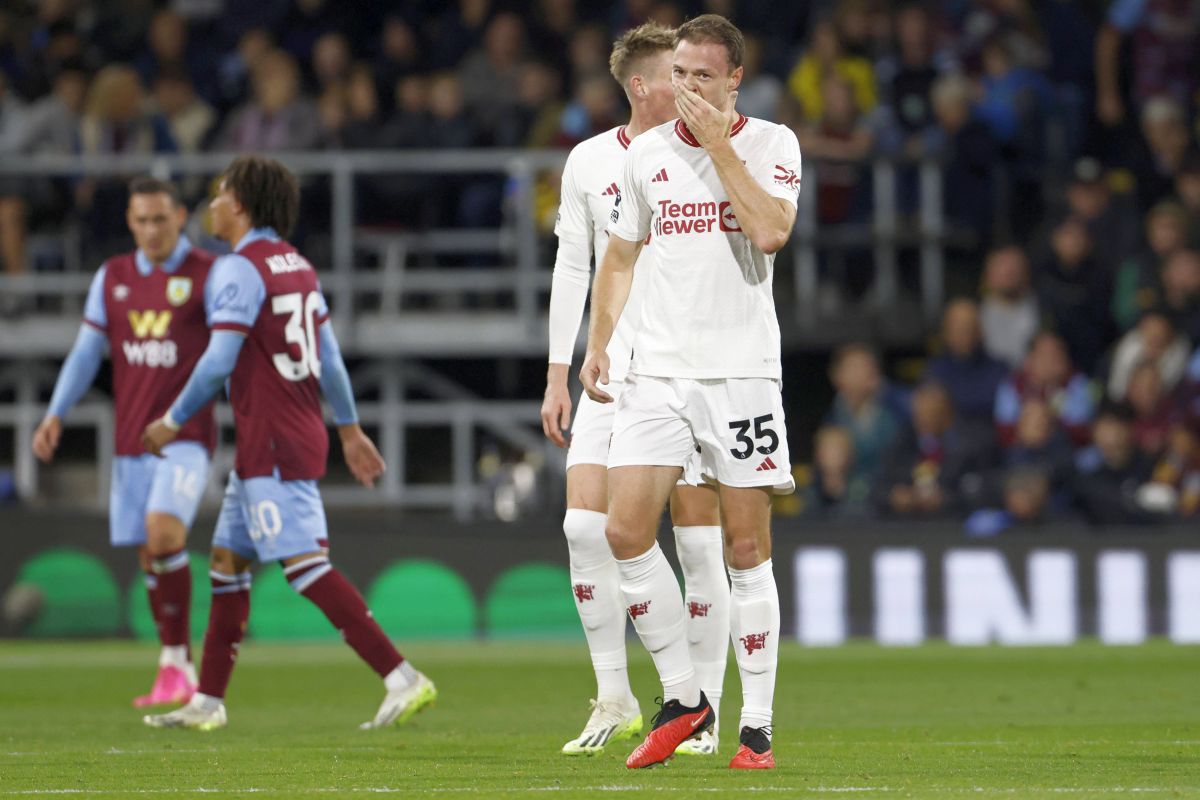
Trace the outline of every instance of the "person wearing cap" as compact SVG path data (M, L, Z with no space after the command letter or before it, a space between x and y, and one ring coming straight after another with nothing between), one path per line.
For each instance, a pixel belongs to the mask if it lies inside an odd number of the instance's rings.
M1092 238L1097 262L1109 274L1114 274L1119 263L1137 251L1139 236L1136 213L1127 198L1115 195L1109 186L1107 172L1103 164L1095 158L1085 157L1075 161L1065 195L1067 215L1082 220Z

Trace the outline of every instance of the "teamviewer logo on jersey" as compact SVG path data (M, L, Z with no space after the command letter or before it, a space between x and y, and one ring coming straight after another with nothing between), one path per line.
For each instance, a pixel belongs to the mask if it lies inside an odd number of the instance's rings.
M665 182L670 181L665 167L659 170L659 171L651 180L652 183L661 182Z
M721 232L742 232L730 202L724 201L718 203L714 201L681 202L666 199L658 201L658 212L654 218L653 233L659 236L682 234Z

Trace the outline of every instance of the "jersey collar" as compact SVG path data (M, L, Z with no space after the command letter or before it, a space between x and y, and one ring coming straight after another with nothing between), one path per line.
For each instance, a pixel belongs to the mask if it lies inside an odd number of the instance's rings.
M161 266L162 270L167 273L174 273L186 258L192 248L190 241L186 235L181 234L174 249L171 254ZM156 267L139 247L135 254L135 261L138 272L144 277L149 276Z
M244 235L242 239L237 242L233 249L234 252L238 252L248 245L256 241L265 239L275 241L280 239L276 231L270 227L263 227L261 228L253 228Z
M691 146L697 148L701 146L699 142L690 131L682 119L677 119L675 127L675 132L682 141ZM730 133L730 138L736 136L745 126L749 118L744 115L739 113L738 118L732 125Z
M618 141L623 149L628 149L631 141L627 133L627 126L622 126L617 129L616 136Z

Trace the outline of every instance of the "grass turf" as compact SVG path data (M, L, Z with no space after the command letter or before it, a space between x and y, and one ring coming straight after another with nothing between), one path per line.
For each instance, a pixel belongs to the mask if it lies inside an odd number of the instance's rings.
M1200 798L1200 650L1154 642L1138 648L1105 648L1090 642L1062 649L954 649L939 644L900 650L860 644L825 651L784 646L776 705L775 749L780 768L772 772L731 772L726 765L735 749L740 691L731 657L719 757L676 758L665 768L632 772L622 765L631 743L619 743L597 758L560 756L558 749L583 723L593 686L583 644L531 643L415 644L408 655L440 685L441 701L402 729L362 733L355 726L372 715L382 694L378 683L344 646L247 643L230 691L230 728L212 733L148 730L128 701L150 685L155 649L136 643L0 643L0 795L299 797L394 793L411 797L775 796L780 797L1107 797L1131 794ZM656 687L650 663L632 642L633 681L649 725Z

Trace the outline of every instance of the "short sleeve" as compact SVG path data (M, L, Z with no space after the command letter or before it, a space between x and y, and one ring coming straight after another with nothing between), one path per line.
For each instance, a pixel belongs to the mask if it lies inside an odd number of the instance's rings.
M212 330L230 330L247 334L253 326L266 296L266 288L259 273L248 260L236 253L220 257L214 264L205 288L205 306L208 325Z
M651 233L652 209L647 200L640 178L638 165L641 160L637 154L641 151L636 140L631 146L623 165L620 189L611 212L607 229L609 233L631 242L641 242Z
M801 176L801 157L797 138L794 132L786 126L777 125L772 135L749 164L751 175L771 196L785 200L794 206L798 205L798 199Z
M556 218L554 232L559 239L566 239L575 242L584 242L590 252L593 230L585 193L580 189L576 174L575 162L576 160L574 150L565 164L561 183L560 202Z
M1138 26L1144 16L1147 0L1115 0L1109 8L1107 15L1107 22L1122 33L1128 33Z
M107 330L107 314L104 299L104 289L106 274L106 266L102 265L97 271L89 287L85 302L83 318L84 323L102 332Z

